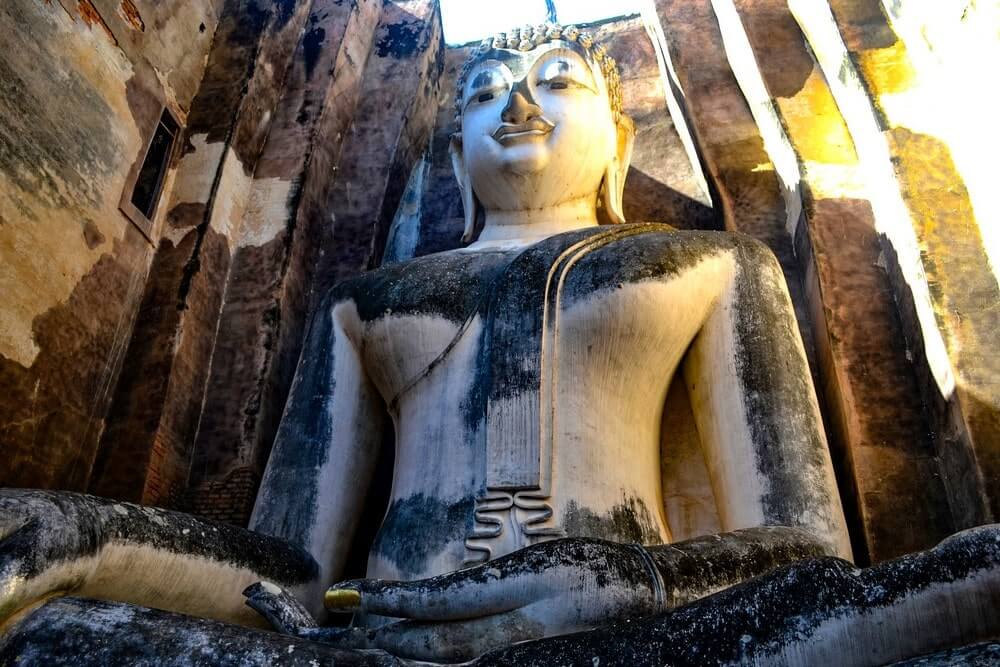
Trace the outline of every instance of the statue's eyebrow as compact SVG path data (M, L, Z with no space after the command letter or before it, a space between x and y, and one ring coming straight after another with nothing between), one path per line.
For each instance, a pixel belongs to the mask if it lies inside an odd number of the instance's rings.
M527 69L527 62L531 57L531 52L521 52L504 49L492 49L483 55L476 65L488 62L495 62L506 66L511 72L515 78L522 75Z
M503 80L502 75L493 69L487 68L478 72L469 84L469 89L475 89L492 83L497 79Z

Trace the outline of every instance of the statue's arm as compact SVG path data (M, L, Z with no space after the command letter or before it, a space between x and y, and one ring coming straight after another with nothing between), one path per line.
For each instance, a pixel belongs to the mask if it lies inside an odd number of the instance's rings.
M366 373L362 356L361 323L352 299L335 290L317 309L308 332L279 430L260 488L249 528L257 532L280 538L307 550L319 565L319 576L307 590L298 591L299 597L313 612L321 610L323 590L340 577L374 471L386 417L383 400Z
M318 568L307 552L281 540L257 534L232 525L204 520L177 512L69 492L22 489L0 490L0 628L12 616L51 596L67 594L143 605L243 624L261 625L261 619L245 605L242 591L253 582L263 579L295 591L316 578Z
M800 527L820 539L829 555L851 558L850 546L824 430L796 320L780 266L767 246L742 236L735 245L735 269L731 279L692 344L683 369L723 530L732 530L764 525Z

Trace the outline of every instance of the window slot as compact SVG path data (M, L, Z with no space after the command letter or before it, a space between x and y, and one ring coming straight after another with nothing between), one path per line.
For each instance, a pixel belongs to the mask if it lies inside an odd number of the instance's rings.
M128 186L123 194L120 209L143 233L152 242L152 223L161 195L166 174L171 162L180 128L177 122L165 108L149 143L141 166L130 189Z

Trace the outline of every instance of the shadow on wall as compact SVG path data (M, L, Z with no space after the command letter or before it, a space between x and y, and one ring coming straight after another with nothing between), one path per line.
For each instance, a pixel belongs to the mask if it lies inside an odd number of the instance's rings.
M697 200L673 189L652 176L632 166L629 171L623 201L626 220L630 222L655 222L669 224L680 229L723 229L723 222L718 211Z

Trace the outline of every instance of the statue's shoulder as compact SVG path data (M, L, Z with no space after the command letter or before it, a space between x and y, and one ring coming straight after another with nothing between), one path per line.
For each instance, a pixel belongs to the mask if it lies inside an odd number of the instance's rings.
M568 249L576 245L593 249L632 247L668 248L687 247L693 250L704 248L713 250L737 247L745 243L757 243L750 237L739 233L711 230L682 230L665 223L651 222L605 225L562 233L536 243L532 248L540 249L547 246L558 246L562 249Z
M383 266L348 279L331 288L324 299L330 305L350 301L356 304L363 320L372 320L387 312L399 314L429 314L455 319L464 319L494 279L509 263L512 253L497 251L469 252L450 250L427 255Z
M651 223L638 223L611 227L593 231L566 248L573 256L573 262L562 262L570 269L565 280L565 294L582 296L603 289L613 289L623 284L654 280L670 280L685 274L706 260L725 254L741 263L747 259L756 264L758 257L771 254L765 245L747 236L727 232L704 230L678 230L667 225Z
M724 252L734 251L747 258L758 256L771 256L771 251L765 243L743 233L716 230L680 230L666 224L656 223L638 223L619 226L622 231L613 241L605 246L609 252L617 254L624 262L635 261L639 263L666 260L672 265L681 260L695 261L708 255Z
M748 240L753 241L748 237L723 231L703 230L680 230L666 224L656 223L631 223L602 228L592 233L585 244L580 245L583 252L601 260L621 267L666 263L663 268L667 268L682 260L699 258L705 255L736 248Z

